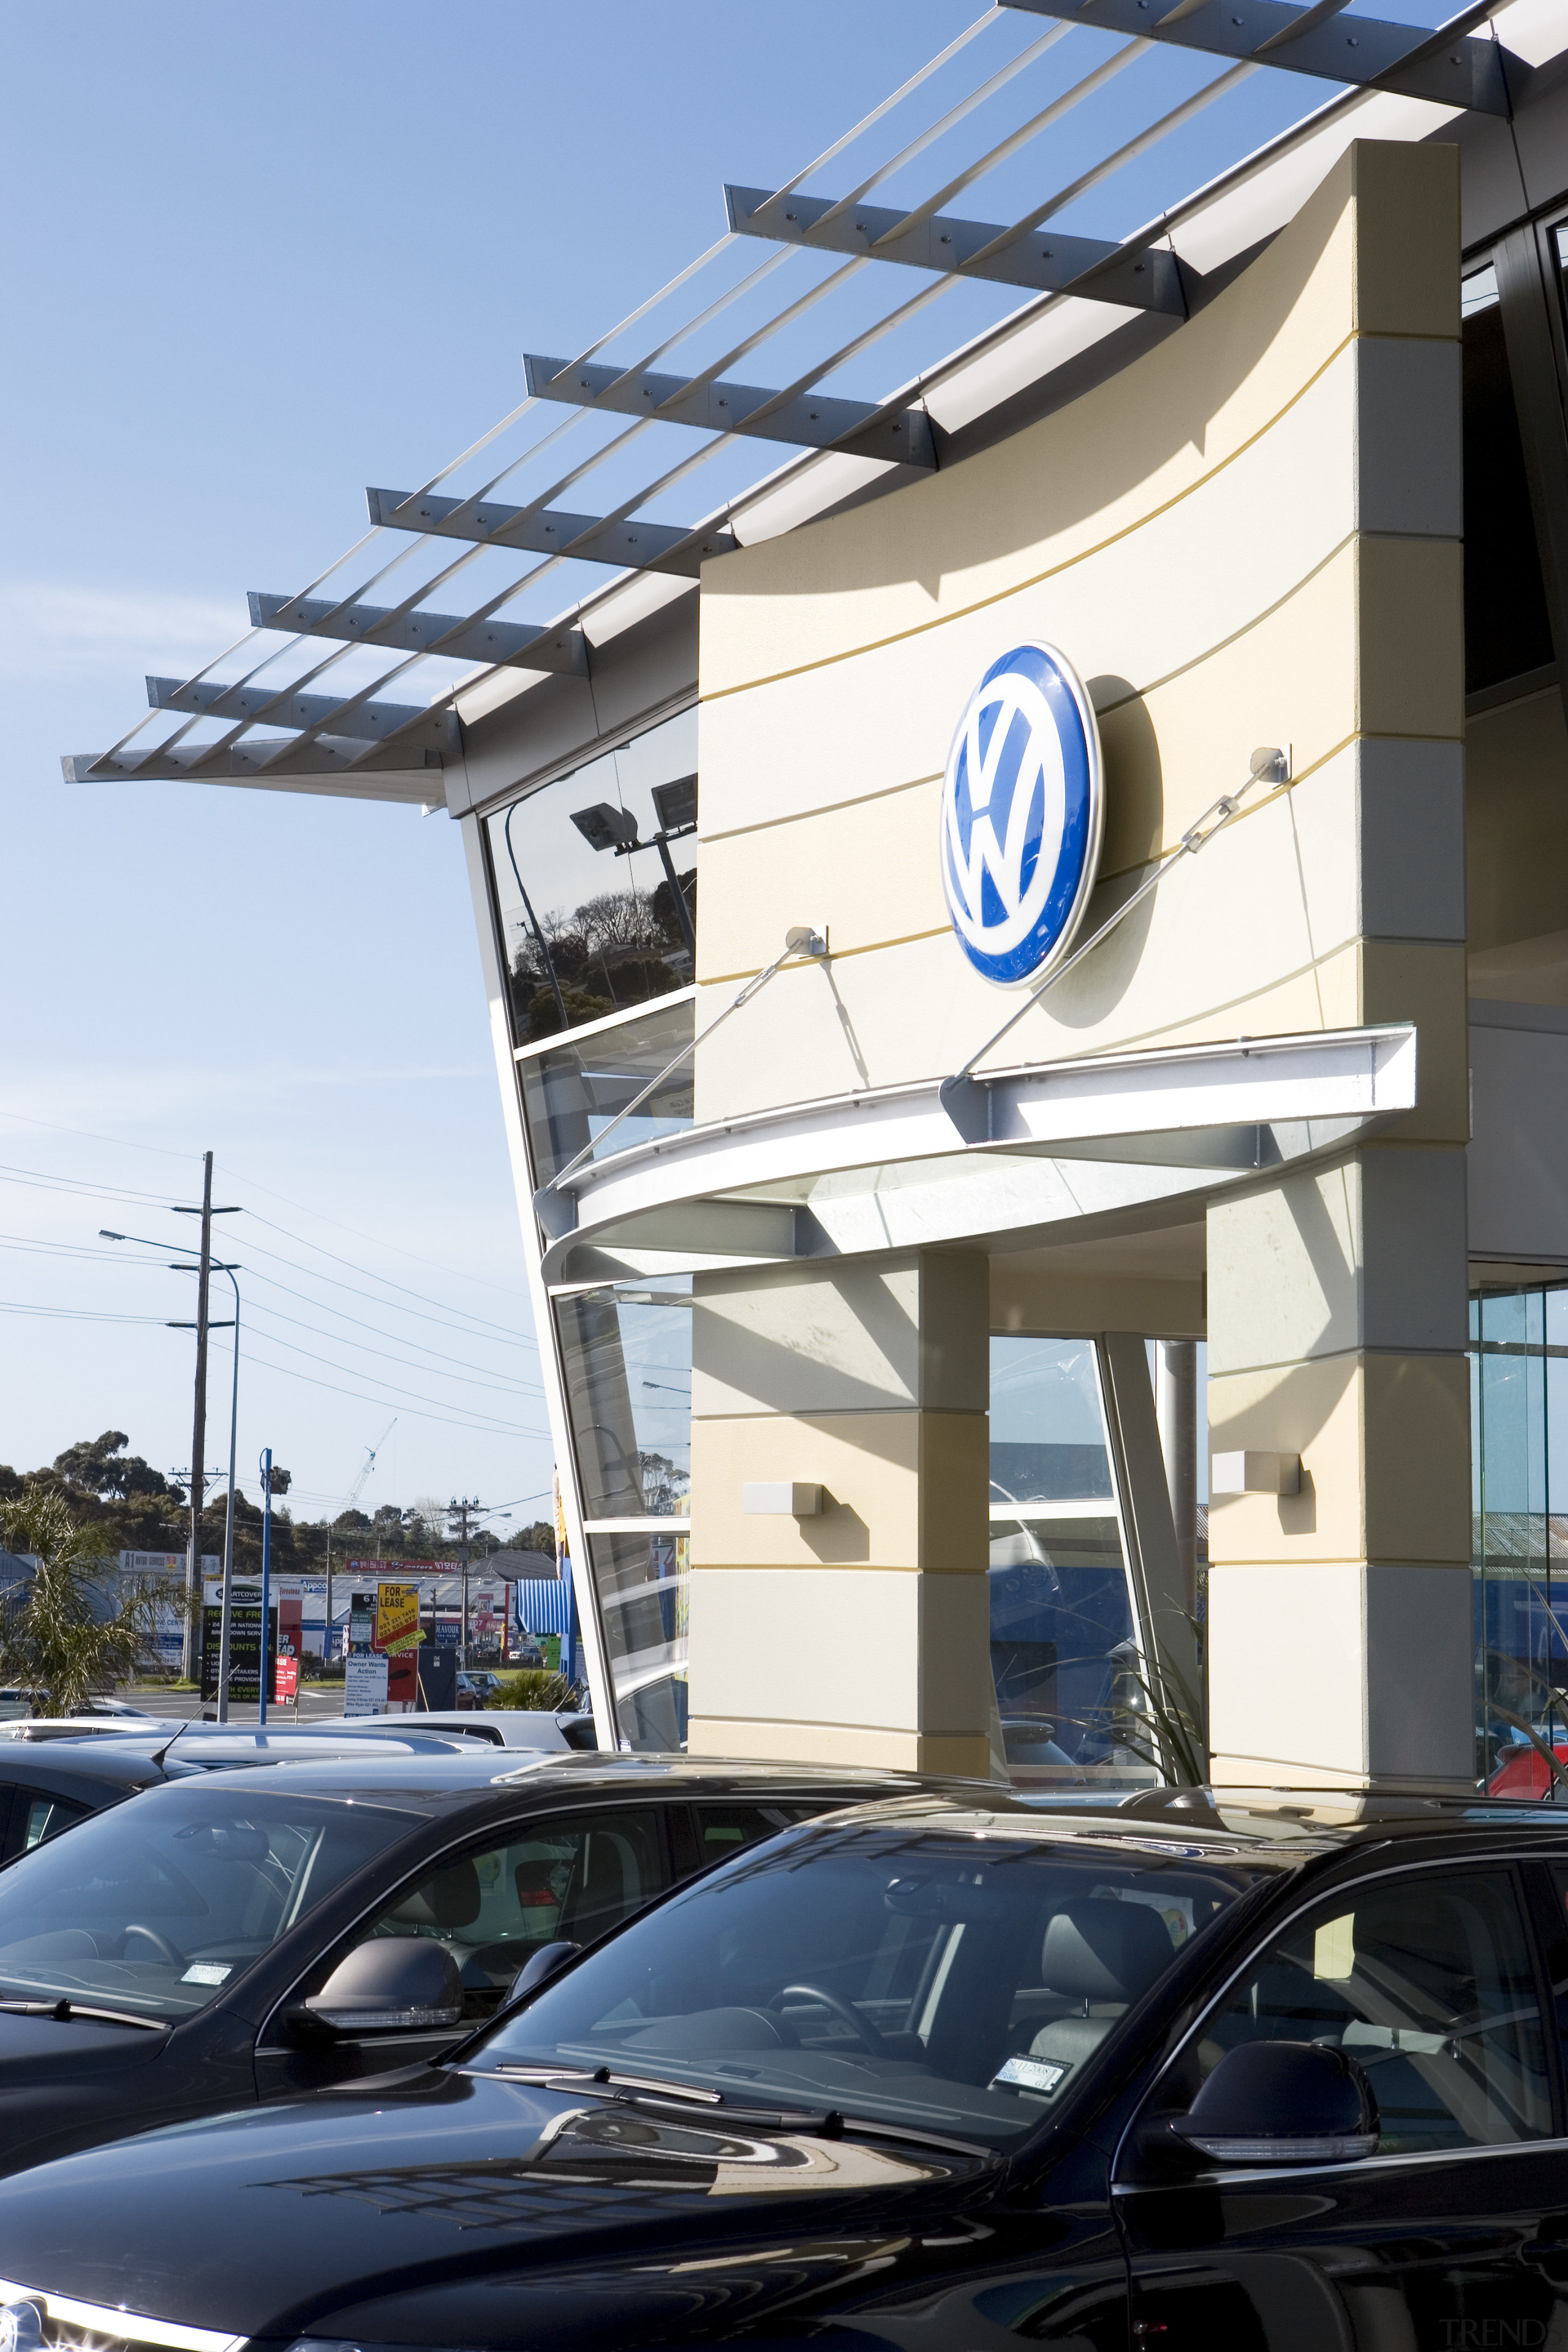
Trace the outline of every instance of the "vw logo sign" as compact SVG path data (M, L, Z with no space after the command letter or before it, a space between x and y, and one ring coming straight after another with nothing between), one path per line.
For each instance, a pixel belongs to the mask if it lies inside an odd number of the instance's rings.
M1018 645L993 662L971 697L955 732L945 772L941 816L941 866L952 929L970 962L988 980L1004 984L1036 979L1069 948L1094 883L1101 841L1103 805L1099 736L1092 707L1074 669L1059 651L1041 642Z

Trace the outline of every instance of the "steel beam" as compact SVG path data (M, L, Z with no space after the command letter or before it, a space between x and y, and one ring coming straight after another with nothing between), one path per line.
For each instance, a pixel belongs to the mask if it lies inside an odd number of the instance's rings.
M1280 0L1180 0L1162 12L1156 0L1002 0L1007 6L1114 33L1150 38L1237 61L1252 61L1341 83L1372 86L1457 109L1509 116L1532 70L1522 59L1487 39L1434 34L1431 29L1342 13L1343 5L1287 5Z
M277 740L246 741L217 746L188 743L144 751L132 744L113 754L67 755L61 761L65 782L80 782L111 780L205 780L250 782L296 774L364 773L426 770L439 772L444 763L438 751L397 744L367 749L363 740L321 736L279 757Z
M782 392L719 379L691 379L524 353L527 390L535 397L787 443L934 469L936 459L929 417L919 408L889 407L790 389Z
M587 667L585 642L580 629L533 625L421 612L398 614L391 608L250 592L247 598L251 625L297 635L311 635L414 651L438 651L444 657L543 672L584 675Z
M365 493L373 524L542 553L696 578L705 557L732 551L739 543L729 530L578 515L558 509L508 506L371 488Z
M289 729L330 725L342 707L342 698L261 687L232 688L210 680L186 686L177 679L149 677L145 680L150 707ZM419 746L455 755L460 747L456 714L448 710L372 701L343 714L334 731L347 739L379 741L405 730L409 748Z
M1042 292L1064 292L1138 309L1186 315L1179 265L1173 254L1162 247L1131 247L1101 240L1060 235L1047 227L1022 229L946 215L922 216L900 235L907 212L795 194L779 197L766 190L726 185L723 190L730 228L737 234L907 265L944 274L981 278Z

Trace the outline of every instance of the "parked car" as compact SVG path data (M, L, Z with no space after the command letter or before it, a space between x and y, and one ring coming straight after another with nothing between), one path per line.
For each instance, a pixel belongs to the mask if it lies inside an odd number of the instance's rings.
M712 1860L814 1812L917 1782L900 1776L637 1758L501 1757L467 1742L448 1752L387 1755L374 1747L333 1762L277 1762L261 1771L191 1771L0 1870L0 2170L148 2125L309 2090L442 2053L496 2011L531 1957L548 1942L591 1943L650 1899ZM330 2024L305 2005L341 1967L372 1973L389 1958L439 1971L449 2000L389 2005L365 1979ZM407 2031L385 2039L395 2010Z
M1539 1747L1521 1738L1500 1748L1487 1783L1488 1795L1543 1800L1552 1795L1554 1776ZM1568 1734L1560 1732L1542 1743L1549 1746L1558 1766L1568 1774Z
M365 1743L303 1734L224 1730L201 1739L186 1737L193 1727L178 1722L133 1730L120 1727L113 1737L82 1735L80 1727L57 1718L0 1728L0 1867L94 1812L165 1780L285 1761L294 1764L364 1752ZM379 1755L437 1755L471 1753L471 1742L452 1733L400 1735L384 1721L374 1746Z
M501 1686L500 1675L487 1670L468 1669L458 1673L456 1679L458 1707L465 1710L484 1707Z
M1261 2352L1558 2342L1568 2313L1568 2162L1562 2032L1548 1990L1568 1980L1568 1822L1519 1807L1331 1796L1023 1802L1000 1792L884 1801L802 1825L738 1855L581 1953L544 1856L517 1868L552 1940L490 2025L431 2065L407 2011L446 2015L463 1984L456 1953L401 1908L399 1940L360 1941L353 1969L325 1950L262 2029L264 2044L331 2057L344 2032L384 2056L374 2080L99 2148L13 2179L0 2205L0 2266L17 2345L363 2347L603 2347L661 2344L1062 2348ZM180 1814L198 1794L180 1788L139 1800L141 1820ZM24 1864L40 1886L72 1839ZM448 1916L473 1901L459 1872Z

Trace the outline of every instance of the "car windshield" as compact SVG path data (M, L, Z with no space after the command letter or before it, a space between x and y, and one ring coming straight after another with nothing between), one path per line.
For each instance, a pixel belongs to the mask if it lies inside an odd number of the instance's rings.
M1093 2055L1193 1937L1202 1934L1249 1884L1249 1874L1222 1850L1086 1834L1056 1825L957 1814L894 1822L838 1820L784 1834L679 1894L540 1992L467 2060L471 2068L610 2072L718 2093L739 2105L802 2107L1005 2147L1067 2106Z
M97 1814L0 1872L0 2000L67 2000L159 2019L183 2017L212 2001L243 1969L354 1871L410 1828L407 1813L372 1802L226 1790L221 1775L161 1788Z

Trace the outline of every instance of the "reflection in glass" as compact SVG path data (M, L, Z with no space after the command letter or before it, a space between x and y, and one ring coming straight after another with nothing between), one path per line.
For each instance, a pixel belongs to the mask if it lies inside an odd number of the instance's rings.
M694 1033L695 1000L689 994L665 1001L658 1007L525 1055L519 1064L524 1116L535 1181L542 1185L580 1155L604 1137L606 1154L628 1149L693 1124L693 1076L689 1058L638 1109L606 1133L612 1122L689 1043Z
M989 1567L991 1659L1008 1765L1074 1776L1089 1767L1138 1769L1143 1762L1140 1727L1133 1621L1117 1520L1110 1517L1039 1520L992 1518Z
M698 864L695 826L696 711L689 709L630 742L525 795L489 819L489 843L515 1043L525 1044L622 1012L691 983Z
M690 1277L677 1277L651 1286L607 1286L561 1299L555 1307L584 1521L684 1516L689 1508L691 1338Z
M1148 1778L1135 1625L1113 1489L1094 1346L1089 1340L1029 1336L991 1339L990 1640L997 1707L1008 1765L1019 1779L1080 1778L1089 1769Z
M1475 692L1551 662L1554 656L1529 486L1515 404L1495 269L1489 265L1463 282L1462 352L1463 477L1465 551L1464 595L1467 692Z
M1531 1289L1482 1296L1471 1356L1473 1552L1475 1603L1477 1778L1499 1794L1547 1795L1552 1783L1550 1769L1531 1734L1568 1763L1568 1352L1563 1348L1565 1292Z
M607 1670L615 1697L621 1739L636 1750L674 1751L685 1747L687 1735L687 1675L689 1542L686 1533L671 1528L589 1537L589 1549L604 1634Z
M990 1342L991 1506L1111 1496L1112 1487L1091 1341L1035 1337L994 1338Z

